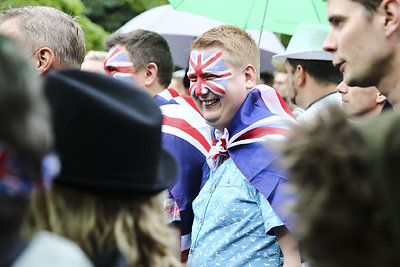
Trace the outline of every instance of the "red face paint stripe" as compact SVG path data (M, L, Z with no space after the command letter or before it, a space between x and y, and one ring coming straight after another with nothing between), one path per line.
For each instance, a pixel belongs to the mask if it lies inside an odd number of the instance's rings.
M222 89L216 85L208 82L206 82L205 85L209 87L214 91L220 94L225 94L225 91L226 90Z

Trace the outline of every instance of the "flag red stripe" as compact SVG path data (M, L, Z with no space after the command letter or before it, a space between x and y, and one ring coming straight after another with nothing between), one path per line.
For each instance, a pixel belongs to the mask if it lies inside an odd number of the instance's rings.
M203 135L186 121L182 119L174 118L164 115L163 125L165 125L177 128L183 131L191 136L199 142L206 150L207 151L209 151L211 147L210 145Z
M290 130L281 128L273 127L260 127L258 128L252 129L238 137L237 141L247 139L259 138L264 136L267 135L274 134L278 134L286 136L289 134Z
M196 111L198 112L198 114L202 115L200 116L204 118L200 111L199 111L192 98L190 97L192 96L187 95L182 95L181 97Z
M296 119L292 112L287 104L280 95L276 92L276 94L279 100L280 104L287 114L288 114L295 119Z
M172 88L167 88L168 91L172 97L177 97L181 95L174 89Z

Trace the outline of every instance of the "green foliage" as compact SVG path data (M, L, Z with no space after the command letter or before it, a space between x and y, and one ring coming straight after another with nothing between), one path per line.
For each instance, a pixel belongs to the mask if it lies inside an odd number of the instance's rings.
M39 5L44 6L48 6L56 8L63 11L68 14L72 16L76 16L82 14L83 10L84 10L84 6L81 0L5 0L1 5L3 9L4 8L28 6L37 6Z
M88 18L85 16L79 16L81 17L77 17L77 21L82 25L84 29L85 39L86 49L87 51L92 50L103 51L104 49L104 42L107 37L109 33L105 31L102 27L94 23Z
M285 49L288 45L292 36L291 35L281 34L280 33L280 37L281 43L284 45Z
M138 14L129 4L123 3L119 0L82 0L85 5L84 15L90 18L93 22L103 26L104 29L109 32L113 32L115 31L132 18Z
M85 9L84 14L88 17L94 22L103 26L106 31L110 32L114 32L131 19L142 12L151 8L164 4L168 4L168 0L81 0L85 5Z
M121 3L126 3L130 5L136 12L140 13L149 9L162 5L169 4L168 0L120 0Z

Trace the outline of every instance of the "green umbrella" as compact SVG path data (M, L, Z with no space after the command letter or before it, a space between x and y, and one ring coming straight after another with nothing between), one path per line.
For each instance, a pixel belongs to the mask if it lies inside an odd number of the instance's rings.
M218 20L222 21L228 24L234 25L244 29L268 30L274 32L292 35L295 31L298 24L304 22L317 24L322 23L328 24L326 13L327 9L326 1L320 0L168 0L175 9L198 14ZM197 23L195 21L186 23Z

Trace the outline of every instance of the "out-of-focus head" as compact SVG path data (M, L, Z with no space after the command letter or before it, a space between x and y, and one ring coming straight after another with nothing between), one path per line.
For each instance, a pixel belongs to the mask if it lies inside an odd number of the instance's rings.
M42 188L50 183L51 174L47 172L48 162L43 159L51 149L52 139L51 128L47 106L44 100L38 78L32 66L24 56L23 50L12 40L0 35L0 154L0 232L1 236L13 234L19 230L27 203L27 197L32 190Z
M48 108L44 100L39 80L32 67L29 63L21 49L16 43L6 37L0 35L0 103L0 140L11 146L17 151L39 164L42 157L48 153L50 149L52 141L51 127L49 120Z
M268 72L261 72L260 74L260 78L259 83L269 85L267 86L273 87L274 79L274 75L272 73Z
M347 85L343 80L337 87L336 89L342 96L342 101L343 107L349 115L354 116L359 116L371 114L375 114L376 115L380 113L384 104L386 100L385 96L381 94L375 86L365 87L356 87L358 86L351 87Z
M399 180L397 179L400 168L397 163L400 159L400 137L399 133L400 118L399 114L389 112L358 124L350 122L342 109L338 107L332 107L317 121L296 126L292 136L281 148L283 162L289 172L291 188L297 195L293 214L298 214L295 231L302 241L303 251L314 266L397 266L400 261L396 252L400 245L400 236L397 230L400 218Z
M289 96L288 87L288 74L284 72L277 72L274 77L274 82L272 87L284 98L291 97Z
M54 69L71 68L80 68L86 52L85 47L83 28L70 16L52 7L40 6L27 7L15 8L7 10L0 14L0 32L9 36L16 41L25 49L28 56L34 58L35 66L40 73L46 73L50 70Z
M168 87L173 89L175 90L182 95L189 95L188 88L185 87L185 83L184 80L186 76L186 71L184 70L179 70L174 72L172 77L170 85Z
M101 73L105 73L104 64L104 62L106 58L107 52L103 51L89 51L86 55L82 64L81 69L81 70L95 72Z

